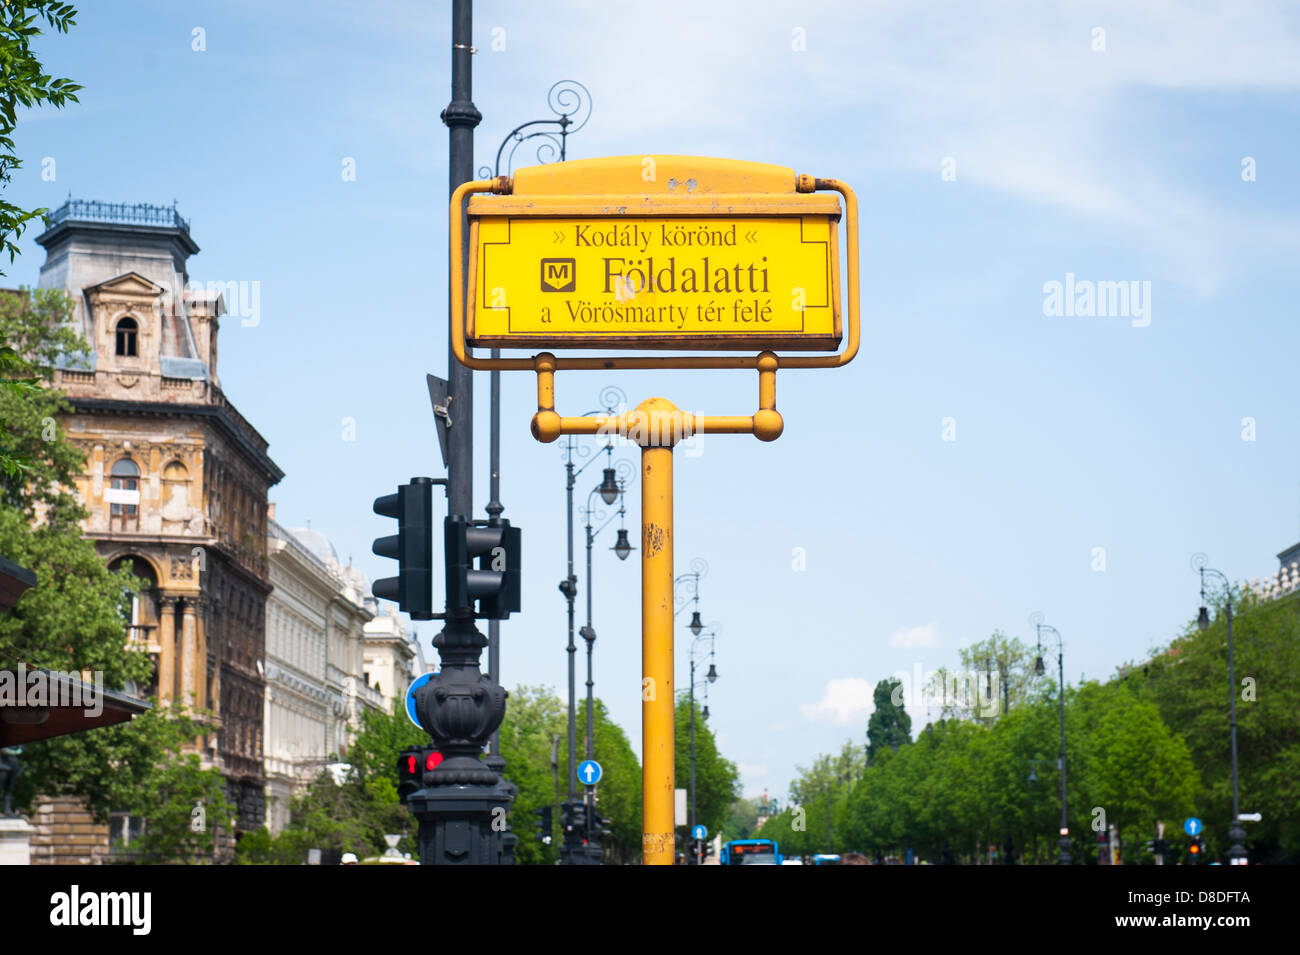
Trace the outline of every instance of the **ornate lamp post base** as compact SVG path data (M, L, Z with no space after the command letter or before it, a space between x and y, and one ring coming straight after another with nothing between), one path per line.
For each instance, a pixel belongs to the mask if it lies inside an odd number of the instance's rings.
M1059 841L1059 846L1058 865L1072 865L1072 857L1070 851L1070 839L1066 836L1062 836Z
M499 865L512 863L513 845L507 858L504 836L511 835L502 829L510 803L509 796L497 788L474 786L461 787L431 787L417 792L409 798L408 805L420 822L418 836L421 865Z

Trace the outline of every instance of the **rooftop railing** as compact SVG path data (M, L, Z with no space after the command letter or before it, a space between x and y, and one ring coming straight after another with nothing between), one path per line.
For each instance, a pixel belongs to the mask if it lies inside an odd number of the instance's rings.
M159 225L178 228L188 233L190 223L179 215L175 202L169 206L146 204L111 203L94 200L68 199L63 205L46 216L47 229L65 221L92 221L133 224Z

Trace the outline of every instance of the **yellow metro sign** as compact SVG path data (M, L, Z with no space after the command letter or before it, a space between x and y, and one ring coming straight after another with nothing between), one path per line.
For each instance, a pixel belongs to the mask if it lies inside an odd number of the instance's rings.
M508 196L474 195L470 200L470 302L465 319L469 345L496 347L631 347L639 349L738 349L835 350L842 339L839 290L838 197L829 194L796 193L794 171L760 164L691 159L691 169L726 164L731 187L754 190L741 193L711 193L698 185L706 174L673 176L676 157L622 157L519 170ZM610 190L646 188L647 162L655 175L669 176L654 192L623 194Z

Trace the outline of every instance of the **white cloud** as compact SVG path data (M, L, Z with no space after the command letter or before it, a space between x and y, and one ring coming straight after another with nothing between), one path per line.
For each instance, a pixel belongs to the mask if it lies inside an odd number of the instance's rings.
M791 723L781 722L770 724L769 731L774 732L788 732L793 729L793 725Z
M1201 294L1211 292L1239 261L1254 255L1259 235L1289 249L1300 245L1300 229L1276 211L1208 201L1188 178L1181 149L1160 139L1159 116L1220 95L1273 95L1300 89L1300 45L1294 9L1284 2L1237 3L1196 0L1099 0L1083 7L1022 2L952 7L928 16L907 0L826 0L807 21L781 2L665 0L654 6L569 3L569 14L525 6L500 19L514 37L509 58L479 57L476 91L499 93L495 83L536 83L553 50L583 39L572 70L592 89L599 117L576 142L580 155L620 154L647 148L795 163L816 159L841 177L866 165L888 176L900 169L920 170L938 180L941 157L955 157L959 181L1114 228L1124 244L1152 256L1150 268ZM661 51L654 96L627 77L627 36L641 49ZM484 148L515 121L513 111L483 128ZM1099 25L1106 30L1106 52L1094 52L1092 30ZM795 126L763 123L760 116L790 115ZM394 63L394 83L408 85L410 69ZM409 128L409 110L394 109L394 124ZM796 50L791 30L804 28L807 41ZM799 150L791 137L816 145Z
M864 679L854 677L829 680L823 692L822 699L815 704L800 704L800 708L806 718L815 721L829 721L840 724L846 724L864 719L873 709L873 684Z
M888 641L890 646L908 649L938 646L937 622L932 622L927 625L907 628L900 628L890 635Z

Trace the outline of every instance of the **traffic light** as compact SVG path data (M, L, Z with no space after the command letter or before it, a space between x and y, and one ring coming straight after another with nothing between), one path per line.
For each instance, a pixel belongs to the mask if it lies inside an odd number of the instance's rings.
M400 754L397 761L399 783L397 789L400 803L405 805L409 797L422 788L422 747L409 747Z
M397 493L376 498L373 508L376 514L398 519L398 534L376 539L371 550L377 555L399 560L399 576L375 580L372 589L373 596L394 601L415 620L433 619L432 568L432 485L446 481L416 476L407 485L399 485Z
M537 840L548 846L552 843L553 827L553 807L549 804L533 811L539 818L536 824L537 828Z
M476 615L480 619L507 619L511 613L520 611L521 530L503 520L496 524L480 521L471 522L459 517L446 517L445 522L445 543L447 598L447 609L467 607L473 609L475 602L479 604Z
M1202 838L1198 836L1194 836L1190 838L1188 850L1192 864L1197 864L1201 859L1204 847Z
M398 758L397 765L399 781L398 792L400 803L406 804L410 796L424 788L423 773L437 767L443 760L442 754L432 746L412 746L402 751Z
M561 806L562 816L562 828L566 843L572 844L585 843L587 839L587 820L585 804L580 802L570 803L566 802Z

